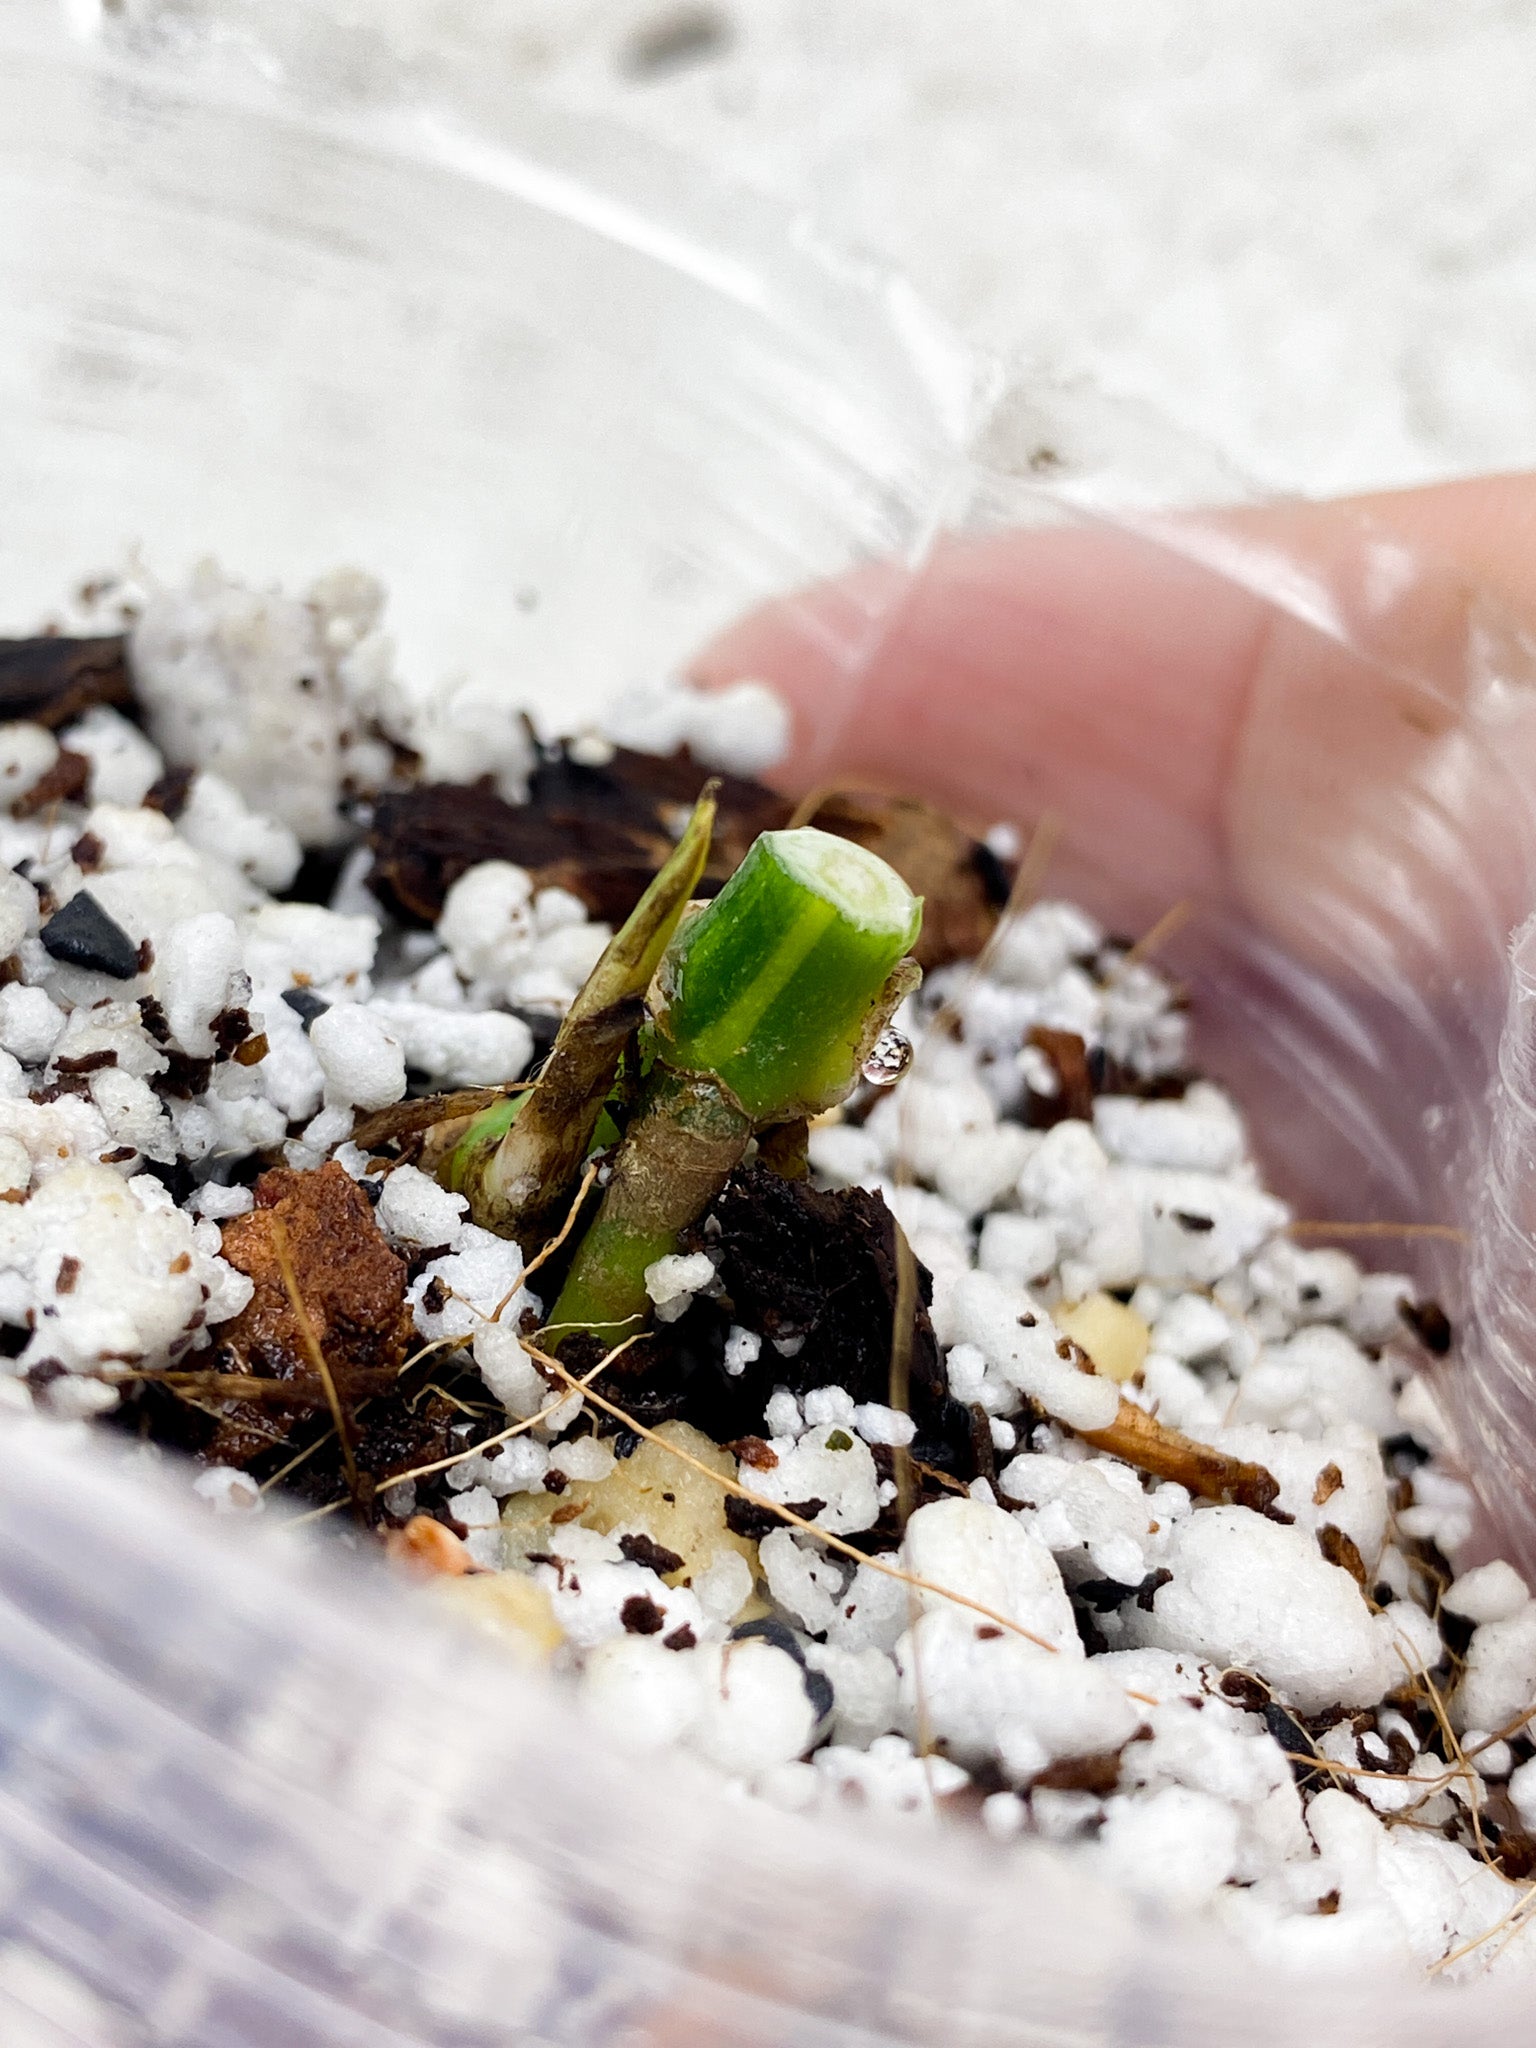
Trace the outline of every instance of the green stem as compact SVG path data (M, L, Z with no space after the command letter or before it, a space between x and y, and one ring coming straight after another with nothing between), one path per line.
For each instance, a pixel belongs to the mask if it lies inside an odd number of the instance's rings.
M580 1243L548 1328L557 1347L579 1332L611 1344L642 1327L649 1313L644 1270L677 1247L679 1236L705 1212L742 1158L753 1132L818 1113L849 1093L870 1045L918 974L905 955L920 927L922 906L890 868L865 849L812 829L762 834L714 902L692 912L680 926L657 975L656 1063L620 1149L597 1217Z
M679 1236L712 1203L743 1156L752 1133L752 1122L713 1076L680 1076L659 1065L653 1071L619 1153L598 1215L581 1242L547 1328L557 1346L576 1332L591 1333L609 1347L642 1327L651 1310L644 1275L649 1264L676 1250Z
M921 902L879 857L850 842L812 828L761 834L714 902L683 923L661 966L656 1024L659 1055L678 1070L716 1073L760 1126L819 1113L849 1093L868 1045L870 1016L893 971L915 941L921 922Z

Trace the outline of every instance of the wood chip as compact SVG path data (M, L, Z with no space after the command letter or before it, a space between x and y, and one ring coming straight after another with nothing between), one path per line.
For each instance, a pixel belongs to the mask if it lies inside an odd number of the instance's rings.
M1317 1531L1319 1548L1327 1561L1349 1572L1363 1592L1370 1592L1369 1580L1361 1554L1353 1539L1336 1525L1326 1524Z
M436 923L449 887L470 867L493 858L528 869L537 886L560 886L579 896L593 916L619 926L673 848L678 824L697 799L710 773L686 752L657 757L619 748L605 767L582 765L559 746L549 749L531 777L527 803L510 804L489 787L426 783L380 800L370 835L376 859L369 886L408 923ZM992 934L1010 879L992 855L944 813L915 800L871 792L830 792L800 819L868 847L890 863L925 901L924 927L915 955L926 969L978 953ZM725 774L721 780L714 839L700 894L713 895L738 865L759 832L785 827L795 813L787 800L761 783Z

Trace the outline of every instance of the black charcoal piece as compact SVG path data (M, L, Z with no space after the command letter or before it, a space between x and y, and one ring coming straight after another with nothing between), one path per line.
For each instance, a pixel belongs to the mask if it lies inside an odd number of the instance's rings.
M821 1671L802 1666L802 1685L818 1724L834 1711L835 1698L834 1688L829 1678Z
M729 1634L732 1641L761 1639L790 1656L800 1668L804 1689L818 1723L833 1710L834 1690L830 1680L821 1672L808 1664L803 1644L790 1628L775 1617L766 1616L735 1626Z
M60 962L107 974L122 981L132 978L139 972L139 947L87 890L81 890L50 918L38 934L46 950Z
M1115 1611L1127 1601L1138 1595L1139 1587L1109 1579L1089 1578L1078 1582L1072 1590L1074 1597L1090 1606L1095 1613L1101 1614Z
M761 1639L788 1655L804 1669L806 1662L804 1649L799 1639L787 1625L773 1616L764 1616L735 1626L730 1633L732 1641Z
M299 1016L306 1035L316 1019L330 1008L330 1004L307 988L295 987L282 992L282 1000Z

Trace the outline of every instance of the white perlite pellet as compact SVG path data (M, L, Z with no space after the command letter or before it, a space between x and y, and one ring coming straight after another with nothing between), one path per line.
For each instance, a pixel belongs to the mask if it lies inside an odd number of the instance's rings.
M733 1324L727 1333L723 1356L724 1369L728 1376L739 1377L761 1355L762 1341L760 1335Z
M788 750L791 732L788 708L770 685L744 678L717 692L702 693L680 679L670 679L648 688L636 688L610 706L605 723L609 740L641 751L668 754L685 744L704 765L742 776L760 776L778 764Z
M668 1255L646 1267L644 1276L646 1291L654 1306L658 1321L668 1323L679 1319L687 1310L696 1294L712 1286L715 1280L715 1268L706 1253Z
M259 1512L265 1507L265 1500L257 1482L244 1472L225 1466L214 1466L201 1471L193 1480L193 1491L210 1505L216 1514L250 1514Z
M425 1247L450 1247L455 1243L468 1211L467 1199L443 1189L435 1180L407 1163L394 1168L385 1179L375 1212L380 1227L393 1244L418 1249Z
M389 1106L406 1092L405 1058L400 1044L370 1012L354 1004L337 1003L315 1019L308 1037L324 1073L327 1099L335 1106L376 1110Z
M1509 1620L1525 1607L1530 1597L1524 1581L1507 1562L1494 1561L1474 1568L1458 1577L1441 1595L1441 1605L1448 1611L1477 1623L1497 1623Z
M1313 1714L1333 1704L1372 1705L1397 1681L1401 1668L1391 1656L1388 1641L1349 1572L1325 1560L1310 1532L1274 1523L1244 1507L1215 1507L1188 1516L1177 1524L1162 1555L1172 1576L1146 1608L1132 1607L1126 1616L1133 1639L1169 1648L1190 1649L1219 1663L1262 1672L1288 1704Z
M8 807L19 798L26 796L59 759L59 742L45 727L29 722L0 723L0 803Z
M309 844L330 844L343 834L339 806L344 783L370 788L388 773L388 753L366 735L367 714L382 698L391 660L389 641L378 628L384 597L377 583L355 571L338 572L314 585L304 600L247 589L205 562L182 590L153 589L130 635L134 676L154 740L170 762L213 769L253 807Z

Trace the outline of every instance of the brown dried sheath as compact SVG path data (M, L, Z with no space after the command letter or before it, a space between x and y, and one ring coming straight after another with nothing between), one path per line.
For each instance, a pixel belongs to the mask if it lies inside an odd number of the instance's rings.
M477 1141L472 1128L446 1163L453 1184L469 1197L475 1222L525 1243L546 1234L585 1158L605 1099L612 1088L622 1052L644 1016L644 994L704 868L713 827L716 783L706 785L676 849L606 950L565 1017L544 1069L509 1130Z

